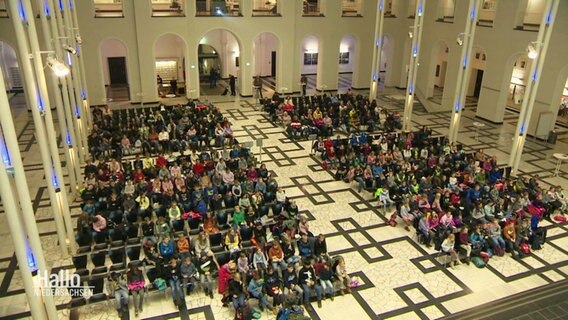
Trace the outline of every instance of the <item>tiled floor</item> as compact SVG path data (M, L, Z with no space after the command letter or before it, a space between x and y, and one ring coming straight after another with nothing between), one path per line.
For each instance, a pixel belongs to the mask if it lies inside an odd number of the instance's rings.
M413 235L400 227L392 228L385 223L388 213L378 209L368 193L359 194L347 184L335 181L329 172L322 170L319 160L310 155L311 141L290 141L283 133L283 129L273 125L251 100L238 99L217 104L235 126L235 137L241 141L250 141L260 137L264 138L262 150L254 149L271 170L277 174L279 183L290 197L296 200L302 212L308 215L313 232L326 234L331 255L340 254L347 258L349 271L360 279L361 284L352 294L336 298L334 302L325 301L322 308L309 308L309 315L315 319L375 319L379 318L408 319L435 319L487 303L520 292L543 286L565 279L568 274L568 228L547 222L542 223L549 229L549 240L542 250L521 261L505 257L494 257L485 269L478 269L473 266L460 266L455 269L443 269L435 258L437 253L418 244ZM71 265L70 259L61 259L55 244L55 229L43 180L38 147L33 134L33 126L22 106L23 98L17 95L12 101L15 105L17 127L32 198L37 208L38 225L49 266L54 267ZM465 144L467 150L484 148L488 154L496 154L499 163L507 163L514 124L512 116L502 125L487 123L477 142L472 124L475 120L473 109L466 109L459 140ZM28 309L10 241L4 242L0 249L0 318L16 318ZM564 132L554 148L540 142L528 141L521 172L533 176L538 174L542 184L560 184L568 189L568 165L564 166L559 178L552 176L553 152L567 152L566 136ZM232 319L233 312L223 307L218 297L212 300L201 294L189 296L186 302L192 319ZM149 294L141 319L175 319L177 315L171 300L158 293ZM417 128L427 124L438 134L447 134L450 115L446 113L428 114L422 108L416 107L412 122ZM116 319L115 312L109 304L102 303L80 309L80 319ZM401 93L392 89L382 100L390 109L400 108L401 104L396 98ZM78 203L72 205L72 216L78 215ZM61 319L68 319L69 311L61 310ZM0 212L0 225L6 225L5 215ZM275 319L274 315L264 313L262 319ZM0 236L9 237L8 231L1 229ZM209 97L214 101L221 97Z

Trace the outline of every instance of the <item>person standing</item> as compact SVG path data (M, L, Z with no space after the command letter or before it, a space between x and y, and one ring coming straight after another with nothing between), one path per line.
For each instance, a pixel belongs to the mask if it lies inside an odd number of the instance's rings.
M171 90L171 94L177 95L177 81L176 79L172 79L170 82Z
M214 88L216 87L217 77L217 72L215 68L212 68L210 71L209 79L210 81L210 88Z
M259 75L257 75L254 80L253 83L253 85L257 91L257 94L259 99L263 99L262 86L262 81Z
M236 96L236 92L235 87L236 83L236 79L234 75L230 74L229 77L229 82L231 94L232 96Z
M300 81L302 88L302 96L306 96L307 83L308 81L307 82L307 77L304 75L303 74Z

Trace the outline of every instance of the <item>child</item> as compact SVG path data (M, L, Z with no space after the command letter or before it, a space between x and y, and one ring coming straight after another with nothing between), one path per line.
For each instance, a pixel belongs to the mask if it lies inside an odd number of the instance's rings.
M334 289L333 284L331 280L333 275L333 273L328 262L323 264L323 269L320 271L319 276L321 285L323 289L324 297L325 299L326 294L329 294L329 296L332 302L334 299Z
M255 252L253 256L253 265L254 267L260 275L262 277L264 277L264 273L268 265L268 262L264 253L260 247L258 247Z
M241 252L239 257L237 261L237 268L238 270L241 274L241 278L243 279L247 279L247 277L246 276L249 271L249 263L248 258L245 252Z

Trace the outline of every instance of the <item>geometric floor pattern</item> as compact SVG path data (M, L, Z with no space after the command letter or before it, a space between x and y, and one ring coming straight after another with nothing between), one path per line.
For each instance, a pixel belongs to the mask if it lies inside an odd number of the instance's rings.
M316 234L326 234L329 254L345 256L349 272L360 279L361 285L350 295L336 297L334 302L325 301L322 308L308 308L311 319L437 319L508 296L562 281L568 277L568 227L546 222L541 223L548 229L548 240L543 249L520 261L514 260L508 256L492 258L487 267L483 269L463 265L452 269L444 269L436 259L437 252L418 244L413 233L405 231L401 226L391 228L386 222L390 213L378 208L368 192L359 193L351 186L341 181L335 181L330 173L322 169L319 160L310 155L311 141L292 141L283 134L284 129L271 123L251 100L238 100L234 102L221 102L216 104L234 125L235 137L240 141L253 141L258 138L263 138L262 151L257 146L252 149L276 176L279 183L310 219L310 228ZM67 268L72 265L70 259L61 259L56 246L55 224L51 215L37 144L34 137L33 124L27 111L19 112L23 98L17 95L11 102L16 105L16 122L23 159L47 262L51 268ZM506 164L516 120L507 116L503 125L485 123L485 127L476 140L473 122L477 120L473 109L465 109L458 139L468 151L484 148L486 154L497 155L498 163ZM25 319L28 308L11 241L7 241L0 248L0 319ZM555 146L532 140L527 141L520 168L521 173L533 176L538 175L541 184L568 187L568 165L564 166L558 178L552 176L555 165L552 153L568 149L564 132ZM212 300L200 293L185 298L192 319L232 319L233 311L222 307L218 298ZM171 301L156 293L148 296L141 319L175 319L178 315ZM416 127L429 126L437 134L447 134L450 113L429 114L422 107L415 107L412 124ZM85 307L80 313L80 319L116 319L112 306L104 303ZM393 92L380 100L390 109L400 109L402 104L397 98L399 93ZM60 312L60 319L68 319L69 311L63 308ZM5 228L0 231L0 237L9 238L9 231ZM0 211L0 225L6 225L6 216ZM78 210L75 202L71 211L75 221ZM274 315L263 313L263 319L275 319ZM62 305L67 301L63 299L56 302Z

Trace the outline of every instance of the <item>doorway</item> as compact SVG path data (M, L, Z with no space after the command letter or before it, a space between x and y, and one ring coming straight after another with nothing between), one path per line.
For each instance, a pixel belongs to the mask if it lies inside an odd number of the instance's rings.
M484 70L481 70L477 69L476 81L475 84L473 96L477 98L479 98L480 93L482 85Z
M109 57L108 62L110 81L110 85L112 86L116 85L120 86L128 84L127 78L126 65L126 57Z
M271 76L274 77L276 76L276 65L277 61L276 59L277 55L276 51L272 51L271 54Z

